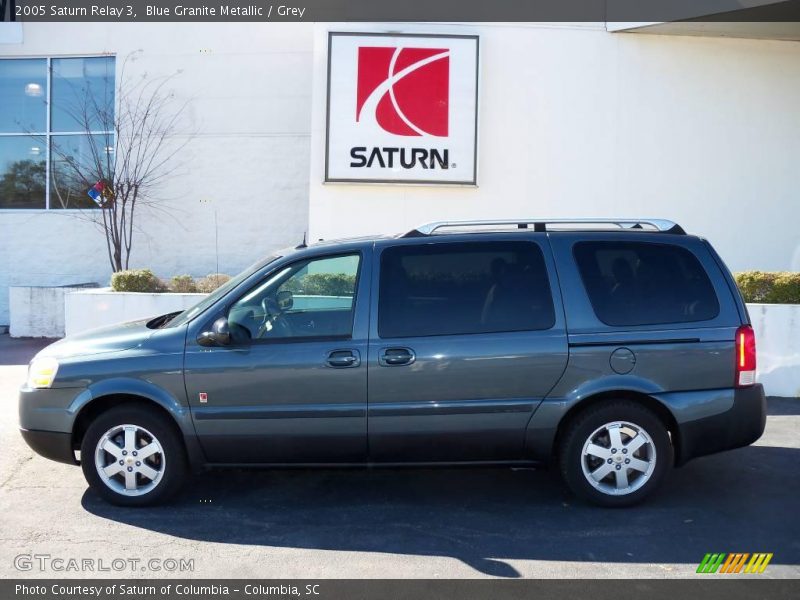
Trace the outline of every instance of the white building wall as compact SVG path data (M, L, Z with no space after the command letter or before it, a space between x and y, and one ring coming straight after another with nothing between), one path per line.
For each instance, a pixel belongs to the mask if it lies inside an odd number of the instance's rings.
M220 271L233 274L276 248L299 243L307 227L310 138L310 104L313 26L309 24L183 24L25 23L22 44L0 44L0 56L53 56L116 53L118 77L124 57L141 48L141 56L127 67L131 77L165 75L182 70L172 87L179 98L192 98L186 130L198 133L183 152L182 166L162 192L170 199L162 211L142 211L130 267L151 267L160 277L183 273L204 275L216 270L214 209L217 213ZM106 285L111 274L103 234L77 212L0 210L0 324L8 324L9 285L55 285L92 281Z
M513 217L663 217L679 222L689 231L709 238L733 270L758 269L769 270L800 269L800 119L800 42L609 33L601 25L573 26L511 24L413 25L370 26L354 24L318 24L315 29L310 195L310 239L408 230L424 221ZM456 187L323 184L324 166L327 34L328 30L422 32L480 34L482 71L479 116L479 187Z
M178 97L192 97L191 128L199 132L184 153L185 164L163 192L173 198L165 212L143 213L131 266L153 268L161 277L181 273L203 275L216 270L214 209L217 213L219 270L232 274L275 248L297 243L308 228L310 239L402 231L428 220L514 216L656 216L673 219L710 239L733 269L800 269L800 168L800 42L608 33L601 25L451 24L183 24L25 23L22 44L0 44L1 56L57 56L113 52L120 61L133 50L143 49L130 74L164 75L182 69L174 87ZM478 187L323 184L327 30L476 33L482 36ZM8 323L8 285L56 285L92 281L105 285L110 275L103 235L72 211L0 211L0 324Z
M757 380L764 385L766 394L800 398L800 305L781 305L747 304L756 337L757 365Z

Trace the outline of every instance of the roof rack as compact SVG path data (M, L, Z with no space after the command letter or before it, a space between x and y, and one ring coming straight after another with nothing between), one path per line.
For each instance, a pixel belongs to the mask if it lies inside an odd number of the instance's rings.
M575 219L523 219L444 221L428 223L417 227L401 237L418 237L431 235L440 229L503 226L515 226L519 229L532 229L537 232L548 232L548 225L557 225L560 230L566 229L571 225L578 225L580 230L586 230L592 225L601 225L597 229L643 230L674 234L685 235L685 230L679 225L671 221L662 219L618 219L596 218L579 218Z

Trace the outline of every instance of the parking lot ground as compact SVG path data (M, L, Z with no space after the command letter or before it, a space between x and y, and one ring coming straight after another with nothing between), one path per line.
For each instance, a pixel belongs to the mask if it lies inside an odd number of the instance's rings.
M24 379L27 361L45 342L0 338L0 577L87 577L430 578L494 577L559 578L585 577L648 578L723 577L694 574L697 566L707 552L772 552L775 556L763 575L731 575L726 577L800 577L800 399L770 398L766 434L753 446L698 460L674 471L653 499L633 509L598 509L575 502L551 471L537 470L485 469L297 470L245 470L215 471L193 478L173 504L151 509L123 509L105 504L87 489L80 468L51 462L33 454L18 434L16 390ZM41 571L35 561L30 572L15 568L15 556L32 554L48 555L51 559L88 559L95 570ZM167 559L194 559L192 571L166 571ZM119 571L110 568L115 558L129 565ZM131 569L131 559L142 561Z

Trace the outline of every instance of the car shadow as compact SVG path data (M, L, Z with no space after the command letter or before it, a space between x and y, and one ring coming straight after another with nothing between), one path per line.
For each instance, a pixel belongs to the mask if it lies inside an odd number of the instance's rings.
M250 470L214 471L193 478L171 505L146 509L123 509L105 503L89 490L82 497L83 508L95 516L187 539L225 543L294 548L394 553L457 558L481 573L499 577L520 577L508 560L590 561L604 563L686 563L694 568L707 552L774 552L773 564L800 564L796 502L800 496L799 449L755 446L696 460L674 471L650 502L628 509L602 509L578 503L565 491L552 471L499 469Z

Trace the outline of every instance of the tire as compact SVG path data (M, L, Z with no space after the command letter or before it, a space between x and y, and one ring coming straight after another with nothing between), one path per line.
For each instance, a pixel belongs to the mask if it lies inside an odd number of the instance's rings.
M637 402L626 400L615 400L592 406L577 414L569 424L558 447L558 461L563 480L574 494L585 501L604 507L622 507L635 505L655 491L673 465L673 450L667 427L655 412Z
M91 488L106 501L119 506L150 506L164 502L180 488L187 472L187 458L181 437L173 423L153 409L135 404L125 404L113 408L99 415L88 427L81 444L81 464L84 475ZM104 469L105 474L101 476L100 469Z

